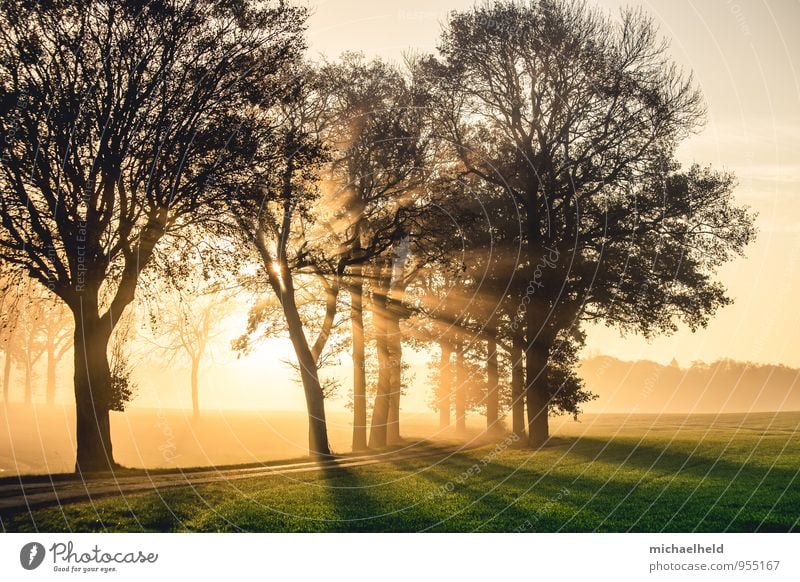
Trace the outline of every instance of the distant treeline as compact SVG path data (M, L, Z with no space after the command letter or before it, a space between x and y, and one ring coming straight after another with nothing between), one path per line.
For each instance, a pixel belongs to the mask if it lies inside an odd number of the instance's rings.
M598 399L586 405L586 412L645 412L650 413L669 412L722 413L800 410L800 369L777 365L761 364L724 359L711 363L695 362L688 368L681 368L674 362L667 366L645 360L630 362L607 356L597 356L582 361L579 372L589 390L598 395Z

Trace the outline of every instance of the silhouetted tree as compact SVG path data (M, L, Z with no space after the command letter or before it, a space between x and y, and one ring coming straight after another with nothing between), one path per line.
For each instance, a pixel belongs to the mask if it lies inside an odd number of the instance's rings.
M37 288L38 283L27 277L21 281L17 291L18 295L19 314L16 324L14 343L10 347L10 354L22 366L24 373L24 402L27 406L32 404L34 367L46 351L44 336L46 308Z
M693 327L704 324L718 307L729 302L722 287L713 277L716 267L741 252L753 234L751 215L732 201L733 178L696 167L682 173L671 157L682 139L700 126L704 113L699 92L670 60L654 24L638 10L625 10L617 21L579 2L541 0L522 3L499 2L452 14L441 40L441 62L427 61L428 76L438 85L434 104L439 110L437 129L469 173L510 194L519 209L520 284L514 294L520 298L518 329L524 333L525 387L530 443L536 447L546 442L549 433L548 416L560 397L547 369L571 329L585 319L600 319L645 333L671 330L679 319Z
M387 410L399 411L399 372L401 364L396 344L388 329L394 327L391 321L382 321L386 316L386 290L377 288L387 284L386 276L365 281L365 271L387 273L376 265L385 265L392 248L402 235L405 222L414 213L409 197L419 185L423 174L425 153L424 118L411 82L396 68L379 60L367 61L360 54L346 53L339 62L326 64L317 72L325 99L327 123L323 135L331 156L327 178L334 191L334 205L340 209L336 223L340 233L345 271L350 302L353 360L353 407L354 417L353 450L361 450L367 447L366 368L365 358L364 297L369 292L378 291L369 304L377 309L372 313L379 356L379 386L393 388L387 392L379 388L376 402L380 418L383 413L384 399L388 399ZM395 413L390 432L394 441L400 436ZM383 431L376 425L372 431Z
M46 360L45 391L47 405L53 405L55 396L57 367L62 358L72 345L72 319L66 306L55 296L36 281L22 274L6 278L0 310L0 320L2 324L2 348L6 358L4 373L4 386L8 386L12 364L15 360L24 369L24 403L32 404L35 366L43 356Z
M59 365L66 354L73 346L74 328L73 318L67 307L57 298L48 293L48 297L42 299L45 303L44 324L43 328L46 357L46 404L51 405L55 404L55 399L57 387L57 373Z
M126 409L127 405L136 395L137 385L133 377L133 368L131 344L135 336L134 327L136 311L129 309L121 317L109 339L109 368L110 372L109 407L110 411L122 412Z
M330 226L333 210L320 191L320 174L328 156L320 136L321 125L324 121L316 77L308 67L296 70L293 94L274 108L262 110L262 121L273 124L267 126L272 141L265 141L257 155L252 188L243 191L232 211L243 235L252 244L259 262L258 279L266 280L278 300L282 316L297 358L297 363L305 395L309 422L309 449L311 455L328 457L331 453L328 441L323 387L319 375L319 362L334 325L343 273L342 260L343 254L336 230ZM322 322L313 344L308 335L312 328L308 317L302 317L303 291L316 285L316 298L322 297ZM251 312L250 331L260 323L258 313Z
M108 341L125 308L133 301L141 271L153 262L158 243L191 224L215 221L248 166L253 148L252 131L241 115L254 101L273 101L283 90L283 69L300 48L304 11L278 2L227 0L127 1L96 0L85 2L5 2L0 9L0 131L6 136L0 172L0 259L24 270L59 296L71 310L75 321L75 389L77 409L77 471L114 468L108 411L112 406L112 379L108 358Z
M13 351L16 331L20 315L20 302L21 296L20 289L21 273L11 271L8 266L0 263L0 282L2 286L0 296L0 348L3 353L4 362L3 369L3 400L6 405L9 401L11 372L14 358Z

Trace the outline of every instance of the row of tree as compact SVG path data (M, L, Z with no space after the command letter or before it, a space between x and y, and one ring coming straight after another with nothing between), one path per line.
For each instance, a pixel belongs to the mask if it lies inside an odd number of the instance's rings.
M231 294L222 290L205 286L190 293L185 282L177 289L162 285L150 297L157 297L157 301L142 302L127 312L110 338L108 351L112 382L113 403L111 410L123 411L135 390L134 367L146 361L157 361L163 365L188 364L191 401L194 419L199 416L199 373L201 363L216 351L222 321L229 313ZM33 404L35 379L43 367L45 403L49 406L56 403L57 389L61 384L61 363L73 348L74 322L67 307L54 295L30 277L11 276L5 279L0 307L0 352L3 358L2 371L2 401L8 405L12 386L11 377L15 367L23 376L23 402L27 405Z
M109 421L114 389L107 345L118 322L150 276L177 290L197 272L214 283L231 278L256 296L240 346L244 350L255 337L280 331L290 338L307 403L310 453L329 456L325 410L326 385L319 374L340 337L346 337L353 358L353 449L385 446L399 440L404 346L439 347L438 398L443 423L449 423L452 400L459 426L471 404L485 408L489 427L497 426L504 407L511 408L512 428L536 447L548 441L550 413L576 412L589 396L574 372L584 321L600 321L645 335L673 330L680 321L696 329L729 300L715 276L716 267L740 253L754 234L752 214L732 200L733 176L697 166L683 170L674 158L679 142L699 128L704 115L700 93L670 60L654 24L639 11L623 11L617 18L570 0L496 2L449 15L437 54L410 56L402 68L349 53L337 61L313 64L303 60L306 11L277 2L187 0L6 3L0 9L0 127L5 139L0 174L0 258L52 290L73 314L78 471L114 467ZM372 367L377 376L369 425L367 378ZM478 399L464 389L481 376Z
M22 281L3 280L2 298L0 302L0 351L3 355L2 389L4 404L9 401L11 375L14 364L24 373L24 403L32 403L35 370L39 362L44 358L46 367L45 384L46 403L51 404L55 402L57 367L71 346L71 320L68 310L52 295L46 292L32 280L28 278Z

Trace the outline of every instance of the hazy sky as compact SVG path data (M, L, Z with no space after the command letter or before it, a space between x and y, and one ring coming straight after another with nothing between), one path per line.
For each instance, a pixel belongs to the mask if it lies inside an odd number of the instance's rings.
M720 312L707 328L695 334L685 331L649 343L638 337L622 339L616 331L599 328L591 331L588 349L628 359L648 358L667 362L675 356L681 364L724 357L800 366L800 316L798 312L800 285L800 77L792 57L800 55L800 40L795 32L800 19L800 1L668 0L629 2L606 0L597 4L613 11L624 5L640 5L660 23L663 34L672 40L671 51L676 61L693 72L708 104L708 123L705 131L682 147L681 159L688 163L696 161L734 171L739 178L738 199L758 211L759 240L747 249L747 257L725 267L719 275L737 302ZM448 11L474 6L471 0L409 0L401 2L376 2L356 0L309 0L314 13L310 20L308 34L312 56L322 54L331 57L350 49L399 61L406 50L433 52Z

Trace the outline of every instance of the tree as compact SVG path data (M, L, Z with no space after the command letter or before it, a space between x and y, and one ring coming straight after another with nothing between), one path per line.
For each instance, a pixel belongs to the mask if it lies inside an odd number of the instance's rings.
M309 421L309 451L312 456L326 457L331 455L328 439L325 412L325 394L319 375L320 358L330 336L336 315L343 271L341 264L342 253L335 229L331 228L331 211L320 191L320 174L327 155L320 136L321 112L317 81L307 66L297 70L293 80L294 89L291 95L273 108L265 108L256 113L271 139L265 139L255 157L253 185L240 193L238 201L230 210L244 237L253 249L259 262L257 279L266 280L277 299L296 356L305 396ZM309 319L304 319L301 308L303 291L315 284L322 299L322 322L313 344L309 337ZM251 312L250 330L261 321Z
M66 353L73 347L72 341L74 334L72 317L65 305L55 297L51 296L45 299L44 330L44 339L46 355L46 403L54 406L57 387L57 373L58 367Z
M392 249L403 236L405 224L414 213L407 197L419 186L423 174L425 152L424 117L412 84L397 68L379 60L366 61L361 54L345 53L339 62L323 64L318 73L325 102L326 123L322 135L331 157L325 178L333 190L335 207L340 208L336 221L344 255L341 265L347 277L352 332L354 430L353 435L353 450L364 450L368 445L364 313L364 298L372 294L371 306L379 357L379 394L376 401L380 417L390 410L399 411L400 361L396 342L392 343L393 320L386 321L387 290L378 288L387 284L385 265L391 258ZM373 446L380 446L387 439L377 435L385 430L373 421ZM388 429L399 439L399 418ZM365 270L385 274L366 281Z
M8 405L10 390L10 381L14 356L13 355L15 335L20 315L20 274L9 270L6 265L0 264L0 268L3 272L0 281L2 285L2 293L0 297L0 348L3 352L4 357L3 378L3 402Z
M433 187L440 191L440 199L454 228L440 225L435 229L439 235L433 245L443 251L441 259L429 269L425 280L418 283L414 309L418 316L413 322L414 328L427 331L420 338L424 344L436 340L442 358L437 377L441 396L439 406L442 427L449 425L450 407L454 404L451 392L458 388L459 417L463 418L468 407L485 409L488 430L498 427L503 406L509 405L513 416L513 431L524 435L524 407L522 369L524 359L518 346L522 341L518 330L512 325L519 299L514 285L519 243L515 235L518 230L518 210L503 190L490 186L463 172L463 165L443 155L438 164L440 180ZM472 399L469 388L477 379L453 386L451 354L463 350L469 353L469 359L483 358L485 373L485 392L479 403ZM510 364L512 394L504 393L499 370L505 363L499 352L505 352Z
M55 396L57 385L57 371L59 363L72 346L72 339L74 334L72 317L66 305L48 290L44 288L37 282L33 282L27 289L22 299L25 303L25 309L37 314L36 327L37 336L36 340L41 346L42 354L46 359L45 392L47 405L55 404Z
M251 129L239 113L256 100L271 102L283 92L283 70L300 48L304 11L276 2L188 0L146 2L97 0L88 2L4 3L0 9L0 131L7 137L2 154L0 216L0 257L53 290L71 310L75 323L74 341L77 454L76 472L114 468L109 419L112 394L107 344L116 324L134 297L142 270L154 263L159 244L191 224L215 223L248 166L254 146ZM255 85L268 90L254 94Z
M680 319L692 327L705 324L716 309L730 301L714 276L716 267L740 253L753 235L752 216L732 201L733 177L694 167L683 173L672 157L681 139L700 128L704 113L700 93L670 60L655 25L638 10L624 10L616 20L579 2L543 0L522 3L500 2L452 14L442 38L439 61L428 61L428 71L437 86L438 132L453 145L453 152L470 174L510 194L519 209L518 245L521 250L514 294L520 299L518 328L524 332L525 390L530 445L541 446L549 436L548 417L560 395L547 369L571 330L587 319L600 319L642 333L669 332Z
M432 407L439 412L439 424L442 429L449 427L451 423L451 410L453 402L453 375L454 370L453 355L454 349L453 332L456 316L452 311L455 301L449 296L459 287L461 267L444 263L428 269L426 273L418 279L411 303L411 309L414 314L410 321L410 326L417 331L411 337L417 348L422 349L433 344L437 344L439 357L429 365L433 370L431 376L434 393Z
M378 379L368 442L370 448L382 448L400 441L399 421L402 369L402 335L400 322L406 313L404 306L404 295L410 279L407 267L409 260L410 248L407 236L397 247L389 257L379 257L373 263L371 304L377 349L378 371Z
M200 366L213 342L219 335L219 325L229 313L230 304L233 299L232 294L214 286L201 292L197 289L186 292L167 291L159 298L157 310L151 319L156 336L156 345L167 357L168 363L181 358L187 359L190 366L190 389L193 418L198 419L200 414L199 399L199 374Z
M136 310L128 309L122 316L111 335L109 342L109 367L110 373L109 396L109 410L123 412L126 408L128 403L135 397L137 386L133 376L133 368L131 343L135 335L133 327L136 319Z
M53 405L55 396L57 366L71 346L72 328L70 315L65 305L39 283L20 273L6 277L0 309L0 320L2 324L2 349L5 355L3 386L8 388L12 364L15 360L24 369L24 402L31 405L33 396L33 381L37 362L44 356L46 360L45 392L47 405ZM4 398L8 401L8 392L6 388Z
M14 343L10 347L10 353L24 369L24 402L27 406L32 404L33 396L33 381L35 365L46 351L46 347L43 336L45 326L46 308L41 296L37 296L36 282L27 277L20 285L17 291L19 295L19 314L16 324Z

